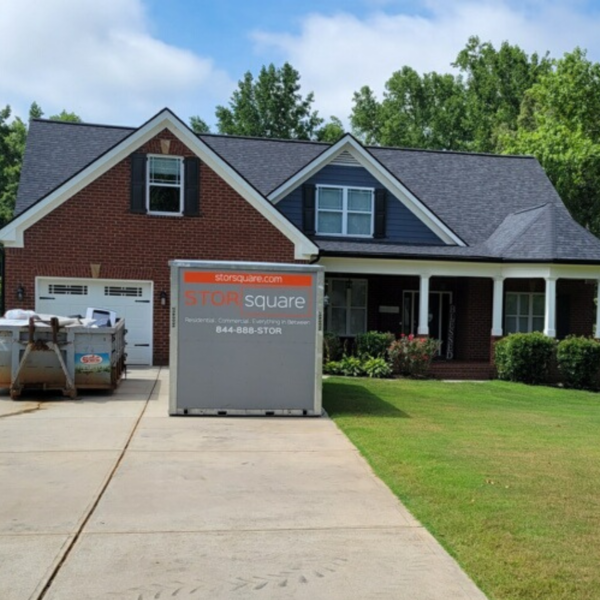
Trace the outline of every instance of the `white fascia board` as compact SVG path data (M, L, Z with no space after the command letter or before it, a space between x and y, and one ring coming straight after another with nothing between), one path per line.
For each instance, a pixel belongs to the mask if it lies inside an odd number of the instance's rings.
M347 151L374 177L385 187L413 214L447 244L462 246L468 245L449 228L393 175L367 152L353 137L347 134L339 141L317 157L303 169L271 193L268 197L270 201L276 204L296 188L315 174L340 154Z
M457 277L505 278L543 278L572 279L600 279L600 266L573 265L534 263L513 264L451 261L391 259L348 258L340 257L322 257L319 264L325 267L327 273L390 275Z
M141 146L150 140L166 128L197 154L199 158L220 176L295 245L295 259L304 260L318 254L318 247L313 243L255 190L231 167L203 142L170 111L165 109L159 113L147 123L101 157L7 225L0 232L0 240L7 247L24 247L24 231L30 227L128 156L134 148Z
M195 135L188 127L179 125L173 132L182 142L196 153L206 165L210 168L247 201L286 237L294 244L296 260L306 260L319 254L319 248L310 240L257 191L236 171L204 142Z

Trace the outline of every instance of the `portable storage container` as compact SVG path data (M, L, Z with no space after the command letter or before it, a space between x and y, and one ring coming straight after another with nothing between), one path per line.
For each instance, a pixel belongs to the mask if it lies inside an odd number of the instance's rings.
M316 416L321 415L322 344L324 275L322 267L307 265L177 260L171 262L170 415L293 415Z

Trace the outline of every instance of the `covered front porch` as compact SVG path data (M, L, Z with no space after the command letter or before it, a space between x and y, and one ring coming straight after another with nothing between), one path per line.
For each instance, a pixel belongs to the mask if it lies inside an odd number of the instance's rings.
M600 337L598 308L595 304L600 269L576 265L488 264L380 259L357 259L326 257L321 262L326 268L326 303L325 328L345 338L351 339L357 334L369 330L390 331L396 335L407 334L433 337L442 341L439 354L433 366L433 376L451 379L483 379L493 376L493 343L508 333L539 331L550 337L563 338L570 334Z

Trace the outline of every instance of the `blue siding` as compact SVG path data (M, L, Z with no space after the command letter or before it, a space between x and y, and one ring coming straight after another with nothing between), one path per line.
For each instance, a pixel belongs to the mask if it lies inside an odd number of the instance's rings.
M388 190L386 240L401 243L438 245L445 243L414 215ZM362 167L350 167L334 165L327 165L305 183L320 185L337 185L382 188L381 183ZM302 230L302 187L300 186L283 199L277 205L278 209L298 227Z

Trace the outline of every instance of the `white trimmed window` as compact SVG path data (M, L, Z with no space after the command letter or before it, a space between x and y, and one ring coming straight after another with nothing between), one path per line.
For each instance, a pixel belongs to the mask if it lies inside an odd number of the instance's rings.
M319 185L316 190L316 234L325 235L363 237L373 237L374 190L370 188Z
M361 333L365 333L367 328L367 281L359 279L347 279L329 278L326 283L327 295L326 322L325 326L326 330L341 336L354 336Z
M183 213L183 160L179 157L170 157L149 155L148 159L147 178L147 209L149 213L170 215Z
M545 293L507 293L505 300L505 333L529 333L535 331L543 331L544 327L545 309Z

